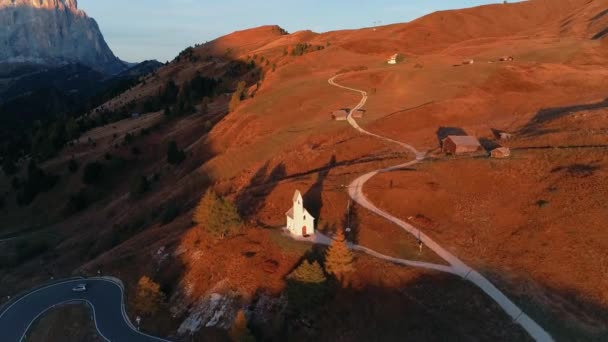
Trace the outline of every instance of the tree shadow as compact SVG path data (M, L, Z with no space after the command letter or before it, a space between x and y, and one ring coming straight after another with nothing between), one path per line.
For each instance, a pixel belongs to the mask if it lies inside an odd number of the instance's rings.
M265 203L265 199L271 194L278 184L278 181L286 176L286 166L282 163L277 165L268 173L270 165L268 161L257 171L251 179L248 185L237 194L235 201L240 214L244 219L249 219L256 215Z
M497 148L501 147L501 145L495 141L491 139L485 138L480 138L479 141L483 148L487 151L491 151Z
M335 167L337 162L335 154L333 155L328 163L319 171L316 182L313 184L303 197L305 204L306 209L315 217L318 223L323 205L323 201L322 194L325 181L330 173L331 169Z
M608 27L595 34L592 38L592 40L598 40L608 35Z
M446 127L440 126L436 132L436 135L440 146L443 147L443 140L449 136L468 136L467 132L463 129L459 127L452 127L448 126Z
M358 244L359 242L360 225L360 221L358 213L358 205L350 200L349 206L344 216L342 221L342 225L346 230L345 232L347 240L354 244Z
M586 178L591 176L595 174L595 171L599 170L600 166L596 165L584 164L572 164L570 165L557 167L551 170L551 173L563 172L570 176L578 178Z
M608 98L599 102L588 104L584 104L561 107L541 109L519 132L525 135L532 136L541 135L545 133L541 128L542 125L548 122L583 111L594 110L608 108Z

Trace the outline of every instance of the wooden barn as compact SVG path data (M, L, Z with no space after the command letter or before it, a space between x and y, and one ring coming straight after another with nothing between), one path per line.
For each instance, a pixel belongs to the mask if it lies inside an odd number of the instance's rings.
M447 136L442 142L442 151L447 154L458 155L479 152L483 150L483 149L478 139L472 136Z

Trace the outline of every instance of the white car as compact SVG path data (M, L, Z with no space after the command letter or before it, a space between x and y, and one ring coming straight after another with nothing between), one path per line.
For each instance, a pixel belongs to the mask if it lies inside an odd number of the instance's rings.
M73 288L72 289L73 292L85 292L87 289L87 285L84 283L80 283L82 284L78 284Z

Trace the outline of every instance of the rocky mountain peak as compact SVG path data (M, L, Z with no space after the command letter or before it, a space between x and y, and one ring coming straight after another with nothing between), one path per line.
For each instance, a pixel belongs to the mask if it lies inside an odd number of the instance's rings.
M0 9L7 7L15 7L22 6L40 9L44 9L53 10L58 9L62 10L67 9L78 13L78 5L77 0L0 0Z
M107 73L115 73L123 71L126 67L112 52L106 43L96 22L83 11L79 10L77 0L0 0L0 63L27 63L50 64L80 63Z

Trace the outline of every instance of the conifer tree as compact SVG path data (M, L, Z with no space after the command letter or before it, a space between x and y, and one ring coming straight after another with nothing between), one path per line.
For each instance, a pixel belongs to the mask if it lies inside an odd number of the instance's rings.
M300 265L287 276L287 294L290 307L298 311L303 311L314 310L322 304L327 293L326 288L326 277L321 266L317 261L311 262L307 261L303 261Z
M334 240L327 251L325 263L326 269L329 273L333 275L343 284L347 283L348 275L354 271L354 257L352 253L349 249L344 234L342 230L339 229Z
M253 342L256 340L247 326L247 319L243 310L239 310L235 319L232 327L229 333L231 340L235 342Z
M153 315L158 312L165 301L165 294L160 290L160 286L147 276L144 276L139 279L135 300L135 311L144 315Z
M244 81L240 81L237 86L236 90L233 94L231 100L229 104L229 111L232 112L236 110L242 100L244 100L246 96L246 84Z
M303 263L299 265L296 269L289 274L288 279L304 283L313 283L317 284L325 282L326 278L320 265L317 261L310 262L305 260Z
M199 203L194 214L194 220L200 227L204 229L212 235L218 238L222 238L236 234L241 230L243 224L236 208L232 203L225 199L218 197L213 191L209 190L205 194Z

